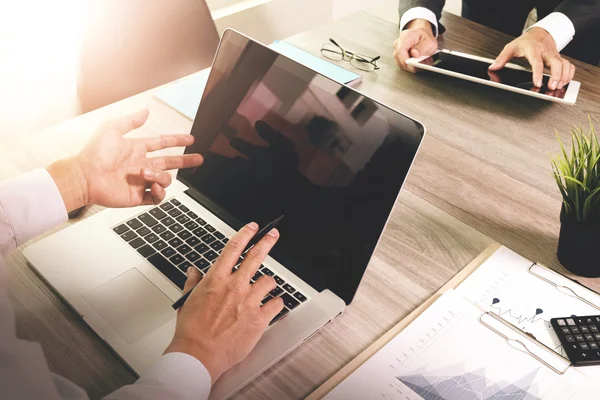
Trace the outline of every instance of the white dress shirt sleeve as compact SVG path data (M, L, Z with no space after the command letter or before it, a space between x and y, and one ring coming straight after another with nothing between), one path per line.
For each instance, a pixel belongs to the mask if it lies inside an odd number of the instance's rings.
M435 13L428 9L424 7L413 7L406 11L402 16L400 22L400 30L403 30L407 24L413 20L418 19L425 19L429 21L432 25L435 37L437 38L438 34L438 26L437 19Z
M572 41L575 34L575 28L572 22L565 14L558 12L552 12L547 16L528 28L527 30L537 27L544 29L552 36L557 46L558 51L561 51Z
M44 169L39 169L26 174L20 177L0 183L0 255L6 255L9 251L49 229L67 220L67 211L59 191L49 173Z
M7 266L3 258L3 254L55 225L67 220L67 213L61 196L52 178L46 170L36 170L19 178L0 183L0 397L4 399L87 400L88 396L84 390L68 380L51 372L46 361L41 344L18 339L16 332L16 322L13 308L8 295L8 287ZM171 353L161 357L154 367L133 384L125 386L105 398L112 400L162 400L166 399L191 400L207 400L211 386L211 377L202 363L191 356L181 353Z

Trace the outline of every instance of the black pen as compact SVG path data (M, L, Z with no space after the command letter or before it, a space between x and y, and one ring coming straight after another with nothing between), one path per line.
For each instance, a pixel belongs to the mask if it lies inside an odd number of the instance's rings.
M284 215L282 215L276 219L268 224L255 235L249 242L241 254L243 256L273 229L277 226L284 217ZM177 300L172 306L173 309L177 310L182 307L185 302L195 287L194 287ZM238 267L242 263L237 263L234 267L234 269Z

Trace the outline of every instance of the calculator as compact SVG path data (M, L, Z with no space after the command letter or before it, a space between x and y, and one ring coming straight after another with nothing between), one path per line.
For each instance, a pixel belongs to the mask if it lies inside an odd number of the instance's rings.
M558 337L567 355L573 366L579 366L600 365L600 316L572 316L561 318L552 318L550 322Z

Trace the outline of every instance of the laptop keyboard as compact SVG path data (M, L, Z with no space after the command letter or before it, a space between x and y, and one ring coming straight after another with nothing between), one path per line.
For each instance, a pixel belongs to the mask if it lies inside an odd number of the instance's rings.
M216 261L229 239L188 208L175 199L171 199L113 228L113 231L135 249L166 277L182 290L187 279L186 272L189 266L194 266L203 276ZM262 300L263 304L275 297L281 297L284 303L284 309L271 321L271 325L308 299L304 295L262 264L250 282L252 284L263 275L273 276L278 286L273 290Z

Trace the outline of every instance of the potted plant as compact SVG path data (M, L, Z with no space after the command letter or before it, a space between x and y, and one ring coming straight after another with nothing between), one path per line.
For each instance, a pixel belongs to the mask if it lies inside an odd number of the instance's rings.
M588 277L600 277L600 145L592 122L590 117L590 130L586 134L582 127L571 127L571 141L572 147L570 153L566 150L557 132L558 139L561 149L561 154L552 157L552 165L553 173L563 198L563 203L560 217L561 225L557 255L559 260L566 269L578 275Z

